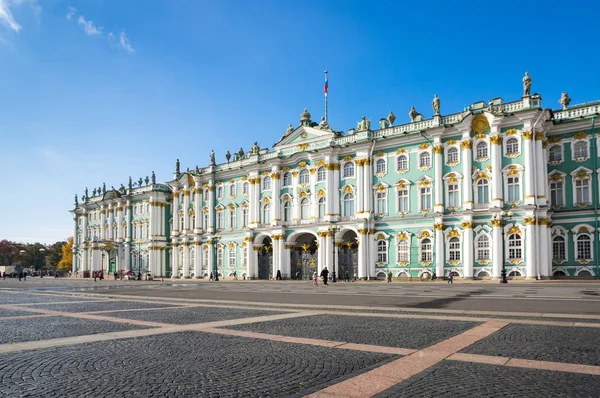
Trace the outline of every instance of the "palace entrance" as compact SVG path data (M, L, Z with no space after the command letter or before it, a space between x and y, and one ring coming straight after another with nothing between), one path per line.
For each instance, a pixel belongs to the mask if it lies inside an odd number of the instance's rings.
M317 242L315 236L309 233L305 233L298 236L295 241L295 247L291 251L291 275L292 279L301 280L311 280L314 272L317 272L318 256L318 251Z
M258 279L269 279L273 277L273 248L272 241L270 237L265 237L262 243L262 247L258 254Z
M347 230L342 234L340 243L336 241L336 246L338 246L338 263L337 268L338 270L337 279L341 281L353 280L355 276L358 277L358 247L357 236L355 232L351 230Z

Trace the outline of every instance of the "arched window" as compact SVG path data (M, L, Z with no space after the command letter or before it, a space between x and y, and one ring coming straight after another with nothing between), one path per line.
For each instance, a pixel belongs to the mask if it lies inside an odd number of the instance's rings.
M431 240L428 238L423 238L421 242L421 262L432 262L433 254L433 249Z
M378 173L384 174L386 171L386 163L384 159L378 159L376 162L376 173L380 174Z
M572 155L576 158L587 158L588 156L587 142L585 141L577 141L573 146L573 151L574 155Z
M263 215L262 219L262 223L265 224L270 223L271 219L270 214L270 203L269 205L268 203L263 205L262 214Z
M520 153L519 152L519 142L518 138L514 137L510 137L506 142L506 155L511 155Z
M577 253L576 260L592 260L591 251L591 239L589 235L585 234L582 234L576 237L576 247Z
M236 251L235 247L230 247L229 250L229 265L231 266L235 266L236 264Z
M488 157L488 146L486 142L482 141L481 141L477 144L476 149L476 158L479 159L483 159Z
M283 185L284 187L291 186L292 184L292 176L290 172L286 172L283 177Z
M244 195L248 195L249 191L249 184L248 182L244 182L242 186L243 187L242 190L242 194Z
M407 170L408 168L408 157L405 155L399 155L397 159L397 170Z
M480 178L482 179L477 180L476 184L477 188L477 203L480 204L487 204L490 202L489 197L489 180L485 178Z
M410 249L409 242L407 239L403 239L398 242L398 262L410 263L410 255L409 251Z
M326 207L326 201L325 197L320 197L318 203L318 213L319 213L318 217L322 219L323 218L325 217Z
M429 153L430 152L422 152L419 156L419 167L423 168L432 166L431 165L431 157Z
M564 195L564 188L563 181L550 181L550 200L552 206L560 206L564 205L563 197Z
M209 216L208 211L205 211L203 216L204 224L204 228L207 229L209 228Z
M377 258L379 263L387 263L387 242L384 240L379 240L377 243Z
M482 234L477 238L476 243L476 259L479 261L485 261L490 260L490 243L489 239L487 235Z
M508 260L518 260L522 259L522 239L520 234L510 234L508 238Z
M552 242L552 246L553 260L558 261L562 261L566 260L566 255L565 238L561 236L557 236L553 238Z
M223 198L223 187L222 185L218 185L217 187L216 194L217 198Z
M223 265L224 256L224 252L223 248L218 248L217 251L217 265L218 267L222 267Z
M456 147L452 147L448 149L447 154L447 163L457 163L459 160L458 154L458 150Z
M343 177L345 178L349 178L354 177L354 165L352 162L348 162L344 164L343 171Z
M303 198L301 201L300 205L301 207L301 219L303 220L307 220L309 219L310 209L309 202L308 198Z
M460 241L458 237L454 237L449 240L449 261L460 261L461 257L461 245Z
M308 169L302 169L299 174L299 183L302 184L309 184L310 180L310 174Z
M285 201L284 203L283 210L284 208L283 221L286 222L290 222L292 217L291 218L292 210L292 203L289 201Z
M354 216L354 196L352 193L348 193L344 196L343 200L344 214L345 217Z
M554 145L549 148L549 161L552 162L561 162L562 160L562 149L560 145Z
M320 166L317 171L317 181L321 182L326 180L326 169L324 166Z
M263 190L270 190L272 185L272 181L270 176L265 176L263 180Z

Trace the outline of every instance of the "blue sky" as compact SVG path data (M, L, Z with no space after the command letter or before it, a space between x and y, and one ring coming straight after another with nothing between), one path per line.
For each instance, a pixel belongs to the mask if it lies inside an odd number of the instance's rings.
M71 210L75 193L105 184L117 187L131 175L135 180L154 171L159 181L171 179L176 157L184 168L207 164L212 148L222 162L225 152L248 148L257 139L263 147L275 144L290 122L296 126L303 108L307 107L317 122L323 114L323 70L329 69L329 122L335 130L345 130L354 127L363 114L375 123L392 109L397 117L396 124L407 123L410 105L430 118L432 96L440 95L442 114L454 113L472 103L501 96L506 101L518 100L522 93L522 77L527 70L533 78L532 92L541 93L546 107L557 108L561 92L567 90L574 104L599 100L597 25L598 2L519 1L481 2L317 1L206 1L177 0L128 1L0 0L0 237L20 241L54 242L72 235Z

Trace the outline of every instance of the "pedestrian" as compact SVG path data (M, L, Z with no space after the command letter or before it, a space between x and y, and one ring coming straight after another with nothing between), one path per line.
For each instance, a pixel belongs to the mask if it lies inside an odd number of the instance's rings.
M358 273L354 272L354 277L353 281L355 282L357 279L357 274Z
M25 270L23 273L23 281L26 281L27 272Z
M392 273L389 269L388 271L387 276L387 282L390 283L391 283L392 279Z
M276 280L282 280L282 277L281 272L282 271L278 270L277 269Z
M294 279L299 280L300 278L300 271L297 271L296 274L296 278Z
M209 281L213 281L214 279L212 271L210 274Z
M94 281L97 282L97 273L94 271L93 273Z
M18 274L18 278L20 282L21 281L23 274L23 273L21 270Z
M118 274L116 270L114 273L114 280L116 281L118 277Z
M323 281L324 285L328 285L328 278L329 272L326 266L325 266L322 271L321 274L322 279L323 277Z
M449 271L448 276L448 282L446 283L453 284L453 275L452 271Z
M58 273L56 270L54 273L55 279L58 279Z
M347 270L345 271L345 275L344 279L346 282L350 282L349 274Z
M316 288L318 285L318 279L317 274L315 271L313 274L313 284Z
M234 269L233 275L234 279L234 280L238 280L237 273Z
M433 272L431 278L432 281L437 279L437 277L436 272Z

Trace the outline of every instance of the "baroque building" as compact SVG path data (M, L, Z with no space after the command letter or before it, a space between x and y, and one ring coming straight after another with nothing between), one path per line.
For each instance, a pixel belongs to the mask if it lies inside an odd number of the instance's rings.
M381 278L388 270L398 277L430 277L434 272L439 276L452 272L462 278L500 277L503 266L510 277L545 278L556 276L598 276L598 167L600 135L594 125L600 110L600 102L570 107L567 93L561 99L562 110L543 109L541 95L530 94L531 78L524 77L524 96L510 103L497 98L487 103L478 101L462 111L442 116L437 95L432 104L434 116L427 120L412 107L408 124L393 125L396 118L392 112L374 128L364 116L356 128L344 133L332 130L324 117L319 124L312 121L309 111L302 112L298 128L290 126L272 149L260 148L256 142L248 153L227 154L227 163L216 164L213 152L209 166L181 172L178 160L172 181L157 184L154 177L109 190L103 186L77 200L74 209L74 271L144 270L163 277L206 277L212 273L267 279L281 274L282 278L307 279L326 266L340 278Z

